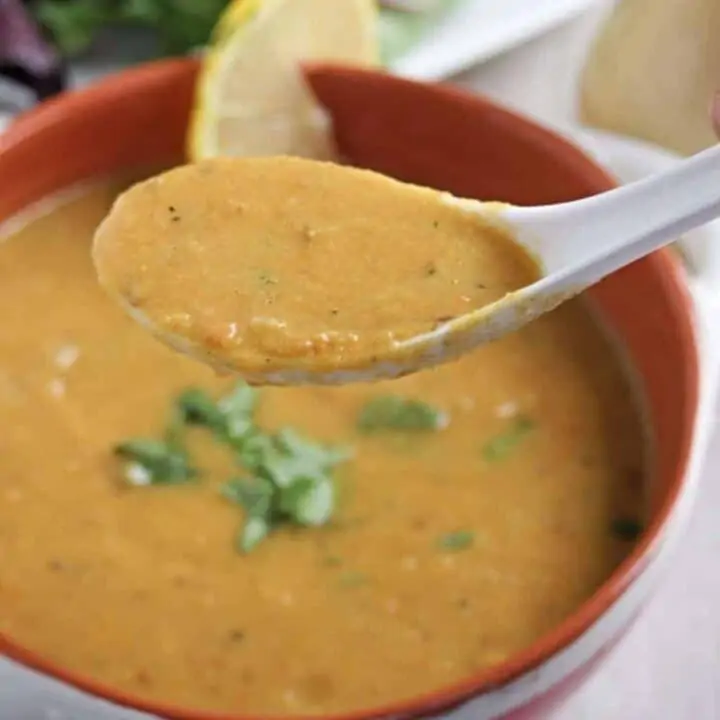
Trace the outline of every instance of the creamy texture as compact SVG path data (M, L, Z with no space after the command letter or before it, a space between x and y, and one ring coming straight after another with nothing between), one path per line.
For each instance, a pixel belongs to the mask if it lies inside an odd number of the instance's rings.
M580 303L573 301L521 331L449 365L392 382L334 388L267 389L260 392L259 421L264 428L295 427L311 437L351 446L355 456L339 468L339 511L330 527L277 532L246 556L232 545L243 511L219 497L218 486L236 472L226 451L200 430L192 435L192 450L206 472L200 484L129 489L122 484L112 446L130 436L158 436L178 390L192 384L216 394L229 386L205 367L168 350L141 329L98 287L90 256L91 235L116 193L114 184L100 184L85 195L38 219L0 244L0 411L4 420L0 441L0 632L66 668L142 698L206 710L291 715L364 708L428 692L503 660L558 624L598 587L632 546L611 530L618 519L637 516L642 500L642 435L628 385L608 345ZM427 433L357 432L355 420L368 399L389 394L421 399L448 413L448 427ZM448 533L473 538L466 547L446 547Z
M329 163L283 158L220 158L182 167L141 183L121 197L97 233L94 255L101 283L167 340L180 339L213 362L248 374L288 367L336 368L360 367L391 352L395 342L426 332L446 321L483 306L537 279L537 268L505 231L483 218L452 206L436 191L400 183L379 174Z

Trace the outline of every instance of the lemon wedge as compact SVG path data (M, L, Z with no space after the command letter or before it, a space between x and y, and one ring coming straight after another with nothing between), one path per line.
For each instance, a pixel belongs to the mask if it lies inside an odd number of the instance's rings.
M193 161L216 156L291 155L329 160L335 156L330 129L330 121L302 77L301 63L305 61L329 61L347 64L372 66L380 63L377 36L377 8L374 0L236 0L228 6L216 25L210 48L204 58L197 86L188 139L188 155Z

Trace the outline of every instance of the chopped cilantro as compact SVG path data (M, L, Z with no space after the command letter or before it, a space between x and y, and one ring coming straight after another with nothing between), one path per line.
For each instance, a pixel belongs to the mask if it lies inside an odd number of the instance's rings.
M439 549L450 552L455 552L467 549L474 543L475 535L472 531L462 530L453 532L442 535L438 538L437 545Z
M627 517L617 517L611 524L611 532L620 540L628 542L633 542L637 540L642 533L643 527L641 523L635 519Z
M196 477L196 470L190 466L186 453L181 449L165 441L139 438L128 440L117 445L114 449L115 454L124 459L123 476L127 483L136 486L177 484L189 481Z
M365 404L358 417L357 424L359 430L365 433L370 433L387 430L416 431L429 431L442 429L448 425L448 417L446 413L433 407L425 402L389 395L374 398Z
M216 439L231 448L244 474L224 484L220 491L224 497L244 509L246 518L237 540L238 549L248 553L277 527L287 523L302 526L320 526L330 521L335 505L335 487L332 474L334 467L350 455L347 450L317 443L288 428L274 433L262 431L255 423L254 416L258 395L256 390L242 383L217 402L203 390L196 388L185 389L176 400L165 441L139 439L126 441L117 446L116 453L126 459L125 479L136 486L184 482L196 476L196 470L190 466L184 447L184 433L187 425L197 425L210 430Z
M258 391L244 383L238 383L232 392L227 395L218 402L218 408L225 417L227 437L231 440L242 440L253 427L253 416L257 405Z
M515 418L511 421L511 426L504 432L498 435L486 442L482 449L483 455L486 461L491 462L498 461L506 458L509 454L528 433L532 431L535 427L534 421L527 417L522 415Z
M322 526L330 520L335 506L335 490L330 469L347 457L347 452L321 445L305 438L294 431L286 429L272 435L257 433L249 436L238 454L239 463L254 476L252 480L235 480L223 487L224 496L244 507L248 516L247 524L253 518L261 517L266 525L265 534L285 523L303 526Z
M253 417L256 401L257 391L241 382L229 395L216 402L203 390L195 388L189 388L182 393L176 401L181 415L187 423L204 426L209 429L221 440L231 442L242 441L253 427Z
M236 545L241 552L247 553L254 549L269 533L271 528L270 524L266 518L262 517L249 517L240 530L237 536Z
M262 478L239 478L230 481L221 487L221 494L227 499L243 507L249 517L266 517L271 514L274 489L273 484Z
M313 477L299 477L289 486L280 493L279 506L294 522L306 526L319 526L324 524L330 519L334 507L335 495L333 483L326 475L320 474Z
M216 402L203 390L196 388L189 388L182 392L176 401L180 415L186 423L204 426L219 434L225 432L226 419Z

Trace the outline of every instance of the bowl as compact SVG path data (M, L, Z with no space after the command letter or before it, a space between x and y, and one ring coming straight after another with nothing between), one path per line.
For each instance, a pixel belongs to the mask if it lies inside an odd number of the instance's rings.
M640 612L669 563L674 542L687 516L702 450L708 386L700 367L702 338L682 265L672 253L664 250L624 268L588 291L588 297L632 361L645 396L654 452L649 492L651 520L634 550L588 601L546 636L505 662L443 689L395 705L332 717L336 720L438 717L466 706L471 718L524 720L543 717L574 691L612 650ZM615 185L612 176L566 139L482 98L449 87L418 83L378 72L327 66L307 67L308 78L321 103L330 111L340 153L354 164L468 197L498 199L518 204L539 204L567 201L607 190ZM0 188L0 221L52 192L89 177L107 175L129 166L167 164L181 160L197 65L193 60L171 60L144 65L111 77L83 91L68 93L41 105L20 118L0 139L0 177L8 179ZM198 714L181 707L162 706L131 697L70 672L23 648L10 637L0 637L0 652L12 660L116 705L119 718L132 716L120 708L139 710L173 720L247 720L242 716Z

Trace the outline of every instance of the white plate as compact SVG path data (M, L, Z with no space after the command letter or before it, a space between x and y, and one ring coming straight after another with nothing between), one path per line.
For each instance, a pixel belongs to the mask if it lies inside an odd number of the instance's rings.
M579 13L599 0L466 0L453 11L443 18L428 36L394 64L393 71L408 77L427 80L438 80L459 72L522 43Z

